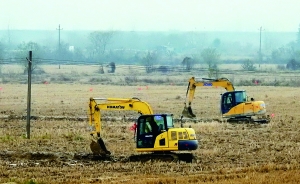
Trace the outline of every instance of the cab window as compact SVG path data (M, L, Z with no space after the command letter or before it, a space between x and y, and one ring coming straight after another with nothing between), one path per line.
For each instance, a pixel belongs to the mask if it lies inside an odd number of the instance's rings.
M236 92L235 95L236 104L242 103L246 101L246 97L244 92Z
M174 127L173 120L172 116L166 116L167 124L167 128L173 128Z

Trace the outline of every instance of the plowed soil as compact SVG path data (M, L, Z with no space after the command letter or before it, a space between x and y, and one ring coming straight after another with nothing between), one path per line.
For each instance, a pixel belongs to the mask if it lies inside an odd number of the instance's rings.
M195 121L185 120L184 126L191 126L195 129L200 145L199 149L193 152L197 158L193 163L153 161L141 162L127 162L130 155L136 154L133 133L130 129L133 123L133 119L138 116L137 112L113 111L103 111L103 131L102 135L107 147L112 152L112 157L103 159L93 159L89 146L91 141L89 125L87 119L89 97L107 97L126 98L137 97L148 102L156 113L173 112L175 120L179 119L184 103L186 86L123 86L121 91L120 86L67 84L32 84L32 97L30 129L30 139L27 139L26 128L27 85L2 84L0 94L0 183L163 183L300 183L300 115L299 111L300 105L299 89L286 87L269 87L257 86L256 88L244 87L248 94L256 99L265 101L268 112L272 118L269 124L244 124L220 122L221 117L219 113L219 95L222 89L207 88L196 92L193 109L199 119ZM180 127L180 123L176 120L176 126Z

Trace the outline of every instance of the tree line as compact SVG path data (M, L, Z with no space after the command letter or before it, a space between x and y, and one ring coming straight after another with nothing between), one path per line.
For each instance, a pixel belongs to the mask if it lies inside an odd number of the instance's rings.
M153 67L159 64L162 68L166 65L181 65L187 72L193 69L195 65L200 64L206 65L208 70L214 72L218 70L218 65L221 63L231 63L233 62L241 64L241 69L248 70L257 70L253 65L259 62L285 64L287 69L295 70L300 69L300 26L299 26L297 38L294 42L290 42L289 44L273 50L270 54L262 53L262 62L258 58L260 53L254 53L249 59L249 56L242 56L237 59L222 59L222 40L218 38L215 38L210 45L199 48L191 48L188 50L182 50L180 51L173 49L172 45L167 45L163 46L159 45L155 48L151 48L142 50L126 48L112 49L109 46L113 41L116 32L112 31L94 31L88 34L88 46L84 48L74 47L62 41L59 47L50 46L32 41L19 43L15 48L10 48L4 43L0 41L0 63L19 63L23 64L27 55L30 50L34 53L33 58L35 61L36 65L43 63L62 64L70 62L76 63L77 62L89 64L99 64L100 69L99 70L101 73L101 67L108 66L111 68L111 72L114 72L117 64L135 64L145 66L146 72L151 72L158 68ZM187 42L193 45L195 41L187 40Z

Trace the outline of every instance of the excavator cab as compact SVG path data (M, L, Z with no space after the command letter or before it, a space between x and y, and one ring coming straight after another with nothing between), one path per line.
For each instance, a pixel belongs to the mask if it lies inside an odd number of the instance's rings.
M136 147L139 148L154 148L154 144L157 136L167 131L168 131L169 128L174 128L172 116L170 115L164 114L160 114L158 115L143 115L138 118L137 125L137 132L136 143L137 143Z
M230 91L232 92L227 92L222 95L221 100L221 113L224 114L230 111L233 107L237 107L237 105L241 104L246 102L247 100L246 92L244 91ZM242 109L240 110L243 110L243 108L241 107Z
M178 128L174 127L173 118L173 114L155 114L153 115L142 115L138 118L137 123L136 149L137 152L151 152L158 153L174 151L189 151L198 149L198 140L196 139L196 135L194 129L190 128Z

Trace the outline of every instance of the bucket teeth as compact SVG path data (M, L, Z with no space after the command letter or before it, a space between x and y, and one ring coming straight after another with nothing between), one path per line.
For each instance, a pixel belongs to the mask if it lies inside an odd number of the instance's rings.
M90 145L91 151L94 153L92 154L104 156L112 154L110 153L111 152L107 150L105 145L102 139L100 137L97 142L93 141L92 141Z
M195 118L196 116L197 115L193 114L191 107L184 107L183 112L182 110L182 115L185 117L191 118Z

